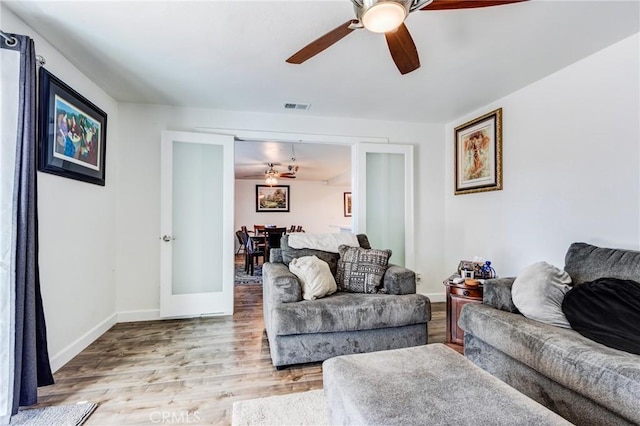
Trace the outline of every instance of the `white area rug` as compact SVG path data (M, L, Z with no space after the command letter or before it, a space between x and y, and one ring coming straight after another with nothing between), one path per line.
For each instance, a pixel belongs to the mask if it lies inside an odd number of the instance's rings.
M92 403L80 403L73 405L64 405L21 410L15 415L11 417L10 426L18 425L39 426L77 426L82 425L98 406Z
M328 420L327 405L323 390L313 390L305 392L234 402L233 406L232 421L233 426L263 425L268 426L280 425L284 426L295 425L324 426L329 424Z

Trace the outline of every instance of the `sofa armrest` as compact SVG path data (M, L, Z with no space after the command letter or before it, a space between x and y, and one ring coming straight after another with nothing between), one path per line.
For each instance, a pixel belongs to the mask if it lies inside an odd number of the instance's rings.
M520 313L513 302L512 297L511 290L515 277L509 277L505 278L499 278L486 280L484 283L483 304L505 311L515 313Z
M263 264L263 303L268 304L271 306L278 303L284 303L297 302L302 300L302 291L301 286L296 276L289 271L287 265L280 263L275 263L267 262Z
M271 248L269 251L269 260L267 261L274 263L283 263L282 250L281 248Z
M389 265L383 277L383 285L388 294L398 295L407 294L416 294L416 287L415 272L404 267L395 265Z

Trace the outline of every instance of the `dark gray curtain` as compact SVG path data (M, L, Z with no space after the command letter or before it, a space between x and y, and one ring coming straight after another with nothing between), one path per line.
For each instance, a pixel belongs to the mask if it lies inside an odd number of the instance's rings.
M15 366L13 404L12 414L17 413L19 406L37 404L37 387L53 383L47 347L46 328L40 290L38 263L38 235L36 169L36 69L35 50L33 40L26 36L10 34L19 42L15 48L21 55L18 122L16 145L16 165L13 190L13 218L16 225L15 262Z

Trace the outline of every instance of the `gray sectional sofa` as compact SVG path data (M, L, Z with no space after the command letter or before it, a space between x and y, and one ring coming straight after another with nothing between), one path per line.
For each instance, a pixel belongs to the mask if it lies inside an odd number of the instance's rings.
M458 324L465 332L465 356L476 364L573 423L580 425L640 424L640 356L607 347L584 337L571 329L559 328L525 318L518 311L511 298L511 289L514 278L487 280L484 285L484 303L464 305ZM565 271L571 276L574 285L604 277L610 277L640 281L640 252L596 247L585 243L575 243L570 246L565 259Z
M273 365L279 368L294 364L321 361L339 355L369 352L427 344L427 324L431 317L430 300L425 296L416 294L415 273L405 268L391 264L384 275L383 282L388 294L364 294L340 292L317 300L303 300L301 287L297 277L290 272L288 266L292 259L304 256L315 255L326 261L335 277L339 254L309 249L294 249L288 246L288 236L284 235L281 241L281 249L271 249L270 260L263 265L263 312ZM365 235L357 235L360 247L371 248Z

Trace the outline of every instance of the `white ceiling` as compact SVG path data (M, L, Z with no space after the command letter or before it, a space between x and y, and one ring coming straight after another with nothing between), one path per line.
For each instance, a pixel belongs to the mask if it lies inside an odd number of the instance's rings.
M282 1L5 1L5 5L52 44L91 79L119 102L147 103L301 115L314 115L416 122L447 123L635 33L640 30L640 1L532 1L496 7L450 11L415 11L405 21L417 46L422 67L402 77L392 62L383 35L358 30L302 65L285 64L285 59L316 38L354 17L350 0ZM343 164L335 158L348 158L348 154L332 152L336 147L321 146L319 152L299 149L300 178L328 180L342 172ZM257 165L238 166L237 177L262 171L267 160L288 162L290 146L286 143L275 159L270 157L268 144L249 147L239 144L236 163ZM282 107L288 102L311 104L310 111L290 111ZM303 176L329 165L337 165L322 175ZM315 158L328 158L327 165L304 164Z
M274 168L279 172L287 172L288 165L294 164L299 166L296 176L296 180L302 180L325 181L329 184L338 185L349 185L351 181L351 162L350 147L346 145L323 145L306 143L302 144L298 143L293 145L295 162L291 162L292 154L292 144L268 141L236 141L235 146L235 154L236 158L235 175L236 179L256 179L256 176L263 175L268 167L265 163L282 163ZM286 184L290 179L281 178L279 183Z
M285 59L315 38L354 17L350 0L282 1L24 1L2 2L61 51L69 60L118 101L201 107L232 110L441 123L449 122L626 37L640 30L639 1L534 1L488 8L448 11L416 11L408 17L406 23L416 43L422 64L420 69L404 76L400 75L390 57L383 35L358 30L325 51L301 65L286 64ZM310 111L290 111L283 108L285 102L311 103Z

